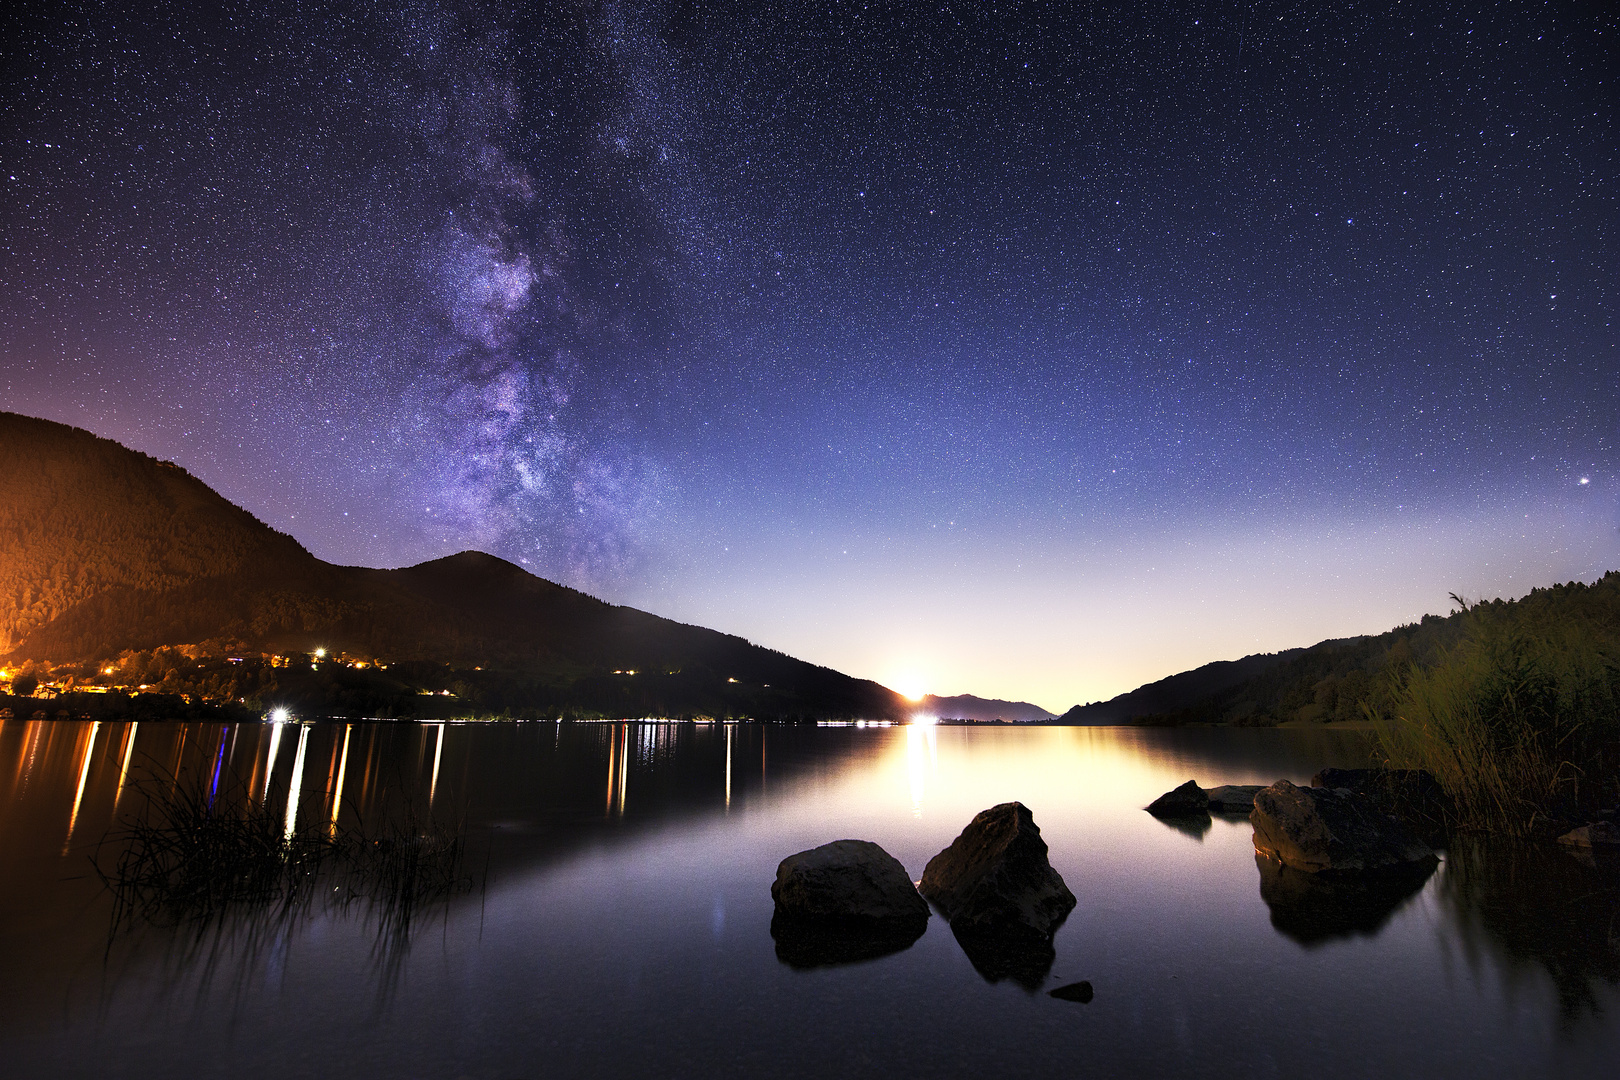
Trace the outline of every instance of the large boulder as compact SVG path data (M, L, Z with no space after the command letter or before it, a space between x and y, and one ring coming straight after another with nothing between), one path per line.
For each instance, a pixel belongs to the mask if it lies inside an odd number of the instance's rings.
M777 920L802 924L831 925L856 929L912 925L925 926L930 914L928 904L919 894L901 863L877 844L868 841L844 839L794 854L781 861L771 890Z
M1575 848L1602 849L1620 849L1620 825L1605 820L1595 822L1575 829L1558 837L1558 843Z
M1162 818L1193 817L1209 814L1209 796L1195 781L1190 780L1180 786L1162 795L1146 808L1149 813Z
M1368 768L1354 769L1327 768L1318 772L1311 780L1311 787L1348 789L1371 799L1385 812L1396 815L1423 835L1432 839L1442 835L1448 821L1453 815L1453 804L1434 775L1425 770Z
M958 938L988 935L1049 940L1078 901L1049 862L1047 847L1029 809L1019 802L1008 802L980 812L950 845L928 862L919 886L920 892L944 914Z
M1251 818L1256 851L1289 867L1310 872L1369 871L1399 868L1415 863L1436 861L1434 851L1396 818L1384 812L1372 799L1348 789L1323 787L1301 788L1284 779L1256 794Z

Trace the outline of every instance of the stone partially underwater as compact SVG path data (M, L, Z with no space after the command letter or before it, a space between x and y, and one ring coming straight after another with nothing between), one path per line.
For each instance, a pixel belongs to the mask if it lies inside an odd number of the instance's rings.
M1577 828L1558 837L1558 842L1569 848L1620 851L1620 826L1611 821L1598 821Z
M1250 819L1254 829L1255 851L1290 868L1311 873L1371 872L1401 869L1418 863L1433 865L1437 858L1432 848L1370 798L1345 788L1301 788L1284 779L1256 794Z
M771 927L779 960L798 969L868 961L902 950L914 943L925 931L930 914L927 902L920 896L901 863L874 842L845 839L789 856L780 863L771 891L775 907Z
M1433 775L1426 770L1370 768L1351 769L1325 768L1311 778L1311 787L1347 789L1369 798L1384 812L1398 817L1421 838L1433 845L1443 845L1449 825L1455 814L1454 804Z
M1255 795L1263 789L1263 785L1223 785L1207 789L1202 788L1192 779L1163 795L1147 806L1147 811L1156 817L1171 823L1190 819L1194 820L1212 815L1247 815L1252 809Z
M1209 794L1194 781L1190 780L1173 790L1162 795L1145 808L1149 813L1160 818L1181 818L1208 815L1210 806Z
M980 812L948 847L929 861L918 889L945 916L969 960L985 979L995 982L1007 977L1032 990L1044 983L1055 956L1051 938L1078 901L1048 860L1048 848L1027 806L1011 801Z

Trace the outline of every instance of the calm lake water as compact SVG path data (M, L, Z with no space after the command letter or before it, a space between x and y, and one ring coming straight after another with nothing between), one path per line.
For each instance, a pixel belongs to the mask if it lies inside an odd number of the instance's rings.
M1333 731L787 727L658 724L314 725L101 724L9 720L0 726L0 1067L6 1076L515 1078L609 1076L1612 1076L1620 1051L1620 873L1556 850L1455 848L1420 890L1404 896L1302 894L1261 880L1246 820L1172 829L1139 809L1175 784L1306 782L1319 767L1363 763L1361 736ZM144 925L110 936L111 900L91 866L97 843L171 773L184 785L267 800L279 815L296 786L295 828L377 821L408 812L466 825L468 889L422 912L404 936L380 934L376 908L313 903L285 917L243 915L207 930ZM993 980L979 971L938 916L910 949L854 965L796 968L779 959L769 930L774 867L790 853L845 836L877 841L914 875L982 808L1015 798L1028 805L1079 905L1057 935L1051 971ZM1088 1005L1051 998L1045 991L1084 978L1096 989Z

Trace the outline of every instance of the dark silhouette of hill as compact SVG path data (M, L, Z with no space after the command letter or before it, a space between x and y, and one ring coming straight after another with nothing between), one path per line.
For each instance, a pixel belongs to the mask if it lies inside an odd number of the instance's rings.
M1279 653L1255 654L1232 661L1218 661L1150 683L1109 700L1073 706L1054 723L1073 725L1114 725L1131 723L1138 718L1177 712L1204 700L1213 699L1278 666L1304 650L1295 649Z
M115 590L162 594L206 580L262 571L280 575L315 561L295 540L268 528L181 469L66 425L0 412L0 653L8 653L79 605Z
M1589 585L1577 581L1535 589L1522 598L1471 605L1456 596L1457 609L1447 616L1425 615L1421 620L1378 635L1328 640L1309 647L1214 663L1151 683L1107 701L1074 706L1053 724L1142 724L1221 723L1262 726L1291 721L1337 721L1365 719L1367 709L1387 715L1392 681L1384 677L1415 665L1430 666L1444 662L1464 641L1470 615L1493 612L1531 624L1620 625L1620 574L1617 570Z
M229 502L183 470L70 426L0 412L0 661L72 665L183 646L186 657L328 652L385 660L390 672L445 665L471 680L464 695L507 708L594 709L612 715L729 715L898 717L904 714L904 700L881 685L810 664L732 636L605 602L537 577L497 557L473 551L395 570L334 566ZM393 696L421 693L404 684L372 687L360 695L374 705ZM307 688L307 701L360 690ZM179 664L165 660L154 677L185 676Z
M927 695L918 702L916 708L943 718L991 721L999 719L1010 722L1037 722L1052 719L1051 713L1031 703L982 698L965 694L950 696Z

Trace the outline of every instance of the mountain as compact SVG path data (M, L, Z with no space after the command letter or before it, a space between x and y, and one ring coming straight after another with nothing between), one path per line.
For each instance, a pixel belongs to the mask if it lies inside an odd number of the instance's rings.
M1305 650L1297 648L1278 653L1254 654L1232 661L1218 661L1150 683L1106 701L1076 705L1054 722L1069 725L1115 725L1132 723L1140 718L1178 713L1202 702L1218 699L1221 695L1277 667Z
M1594 628L1586 636L1611 640L1620 624L1620 570L1589 584L1573 582L1535 589L1522 598L1469 604L1456 596L1457 608L1449 616L1426 615L1420 620L1377 635L1328 640L1309 647L1215 663L1165 678L1107 701L1074 706L1054 724L1144 724L1221 723L1250 726L1265 726L1291 721L1360 720L1371 712L1385 716L1392 707L1396 681L1385 677L1416 666L1429 667L1453 662L1482 626L1497 618L1533 628L1514 632L1527 639L1546 634L1545 626ZM1518 642L1509 632L1503 640Z
M564 711L615 716L903 717L904 699L878 684L804 662L736 637L608 603L543 579L492 555L466 552L403 569L344 567L318 560L292 538L268 527L172 463L159 461L74 427L0 412L0 664L79 668L82 680L135 678L178 692L217 692L240 698L296 701L311 709L381 709L369 715L421 714L431 704L441 712L455 704L417 700L432 694L490 711Z
M985 699L970 695L941 696L927 695L917 703L916 709L946 719L965 719L983 722L997 720L1012 722L1038 722L1052 719L1052 714L1036 705L1026 702L1015 702L996 699Z

